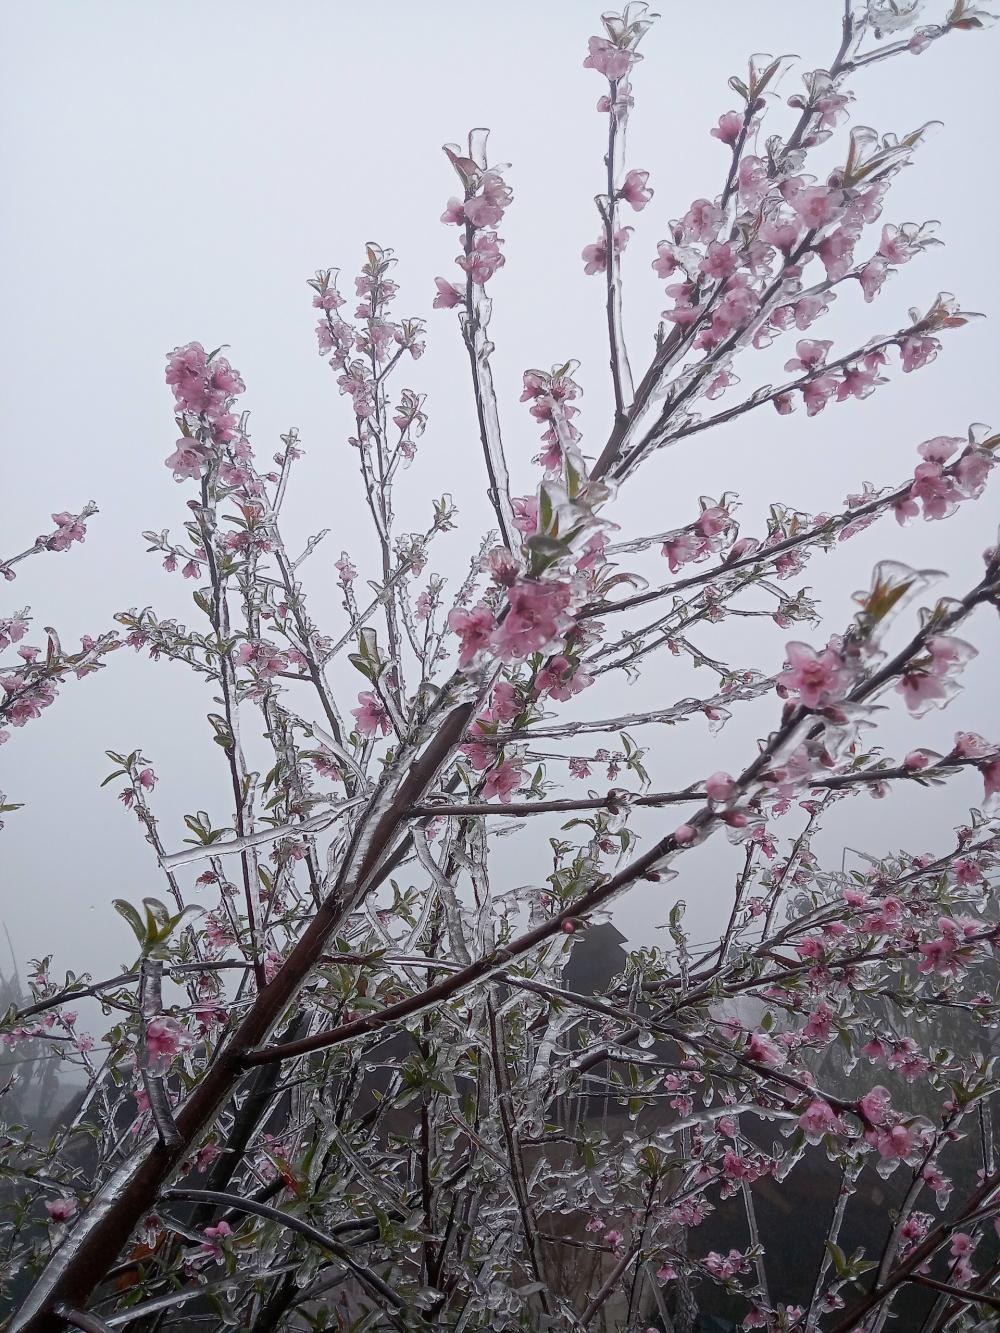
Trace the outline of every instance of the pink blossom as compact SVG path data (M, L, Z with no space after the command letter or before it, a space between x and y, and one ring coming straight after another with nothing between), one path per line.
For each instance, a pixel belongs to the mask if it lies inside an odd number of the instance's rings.
M627 80L621 80L618 85L614 99L609 95L602 95L598 100L596 108L599 112L607 114L614 110L619 117L624 117L634 105L634 99L631 95L630 85Z
M902 368L905 374L920 368L934 360L940 347L938 340L928 336L910 336L902 339L900 346Z
M469 276L475 284L484 285L506 261L499 248L503 243L495 232L483 231L475 234L472 245L466 254L457 258L456 262ZM442 293L439 287L439 298Z
M749 208L757 207L766 195L770 186L767 164L759 156L747 155L741 160L737 175L737 190L741 202Z
M796 345L796 357L789 360L785 363L784 370L791 372L801 371L811 372L824 364L832 342L831 340L818 340L804 339L798 341Z
M897 227L891 224L887 224L883 226L877 253L889 263L898 265L907 262L916 252L916 248L904 233Z
M955 738L954 753L960 757L970 759L981 759L991 757L998 748L977 733L967 732L957 732Z
M201 1247L202 1250L217 1257L221 1257L222 1251L220 1242L232 1236L232 1228L224 1219L217 1224L205 1228L203 1233L206 1238Z
M569 585L558 581L543 581L521 579L511 587L508 594L508 613L494 631L492 637L492 647L505 662L528 658L532 653L542 651L558 638L568 624L565 615L573 594Z
M826 1134L842 1132L842 1124L830 1105L824 1100L817 1098L810 1102L798 1121L810 1144L818 1144Z
M917 465L914 474L914 481L910 489L909 498L922 504L924 517L929 520L938 520L948 517L958 506L964 497L951 477L945 473L938 463L929 461Z
M983 882L983 872L977 863L967 858L960 858L953 863L951 868L957 883L963 886L970 886Z
M496 171L486 171L480 179L479 193L466 200L464 206L464 218L473 226L478 228L495 226L501 219L512 198L512 192Z
M893 507L897 522L901 526L905 526L909 520L918 516L919 512L919 506L916 500L908 495L895 501Z
M694 841L697 835L697 831L691 824L682 824L675 829L672 835L673 841L680 846L688 845Z
M979 765L980 771L984 781L984 804L990 806L995 798L1000 794L1000 752L988 762Z
M905 1160L913 1155L915 1149L921 1145L922 1137L916 1128L899 1123L865 1135L873 1143L881 1158L886 1161Z
M628 75L636 61L642 58L636 52L616 46L605 38L591 36L588 43L589 53L583 63L583 67L593 69L602 74L612 82L616 82Z
M806 329L816 320L827 312L829 301L836 300L836 292L828 292L821 296L804 296L793 305L792 313L796 329Z
M703 539L693 531L682 531L666 541L661 548L661 553L667 560L671 572L675 573L686 563L697 561L709 553L709 548Z
M78 1202L74 1197L61 1196L54 1199L46 1201L44 1206L51 1220L56 1223L63 1224L69 1221L78 1211Z
M461 748L461 752L473 769L481 772L486 770L493 763L496 753L495 748L475 741L464 744Z
M158 1016L148 1022L145 1029L145 1046L151 1069L155 1072L162 1071L168 1066L172 1059L191 1043L188 1034L178 1021L168 1016Z
M512 794L517 791L523 780L523 771L512 762L506 760L488 772L484 783L483 796L487 800L497 797L501 803L506 804L510 802Z
M728 370L722 370L712 377L708 382L705 389L705 397L709 400L714 400L722 396L726 389L739 382L738 377Z
M537 531L538 519L538 499L534 496L528 497L517 497L512 500L515 527L524 535L529 535Z
M922 973L940 972L952 976L958 975L963 969L968 957L962 953L962 938L960 934L960 924L947 917L940 917L938 921L938 927L941 932L940 936L919 944L919 951L923 956L918 965L918 970Z
M223 428L219 438L228 437L229 426L227 407L230 399L244 392L245 386L239 374L225 358L216 356L209 362L203 347L196 342L174 349L167 360L166 382L171 386L178 409L195 415L201 415Z
M681 224L686 240L702 242L714 237L722 220L721 210L709 200L701 198L693 202L688 212L682 220Z
M457 198L451 197L448 201L445 211L441 216L441 222L447 225L455 225L459 226L463 224L465 220L465 214L463 202Z
M719 337L723 337L733 330L744 325L757 309L759 299L755 291L749 286L746 275L740 274L732 277L727 281L722 298L715 307L712 319L712 332Z
M859 1102L859 1107L867 1123L876 1127L884 1125L888 1118L890 1111L890 1093L884 1087L877 1085L861 1098Z
M27 632L29 622L20 615L6 618L0 618L0 651L6 650L13 643L21 640Z
M627 174L618 192L618 197L629 204L636 211L640 211L651 201L654 191L648 187L649 172L641 170L632 169Z
M816 709L842 695L847 685L847 674L840 656L836 649L829 645L819 654L803 643L794 642L787 645L786 656L788 666L777 679L785 691L797 693L801 703L805 708Z
M839 396L841 385L841 380L835 372L827 372L812 379L802 388L803 401L806 407L807 416L813 416L822 410L831 398Z
M719 1281L724 1281L745 1270L747 1265L743 1254L735 1249L731 1249L726 1257L715 1251L710 1251L702 1261L703 1268Z
M832 282L843 278L848 272L853 261L854 248L859 238L858 232L851 227L841 226L830 233L816 246L816 251L824 265L828 280Z
M75 542L81 543L85 540L86 530L85 523L66 512L51 515L53 521L56 525L56 531L46 541L47 548L52 551L65 551Z
M980 449L968 449L955 465L954 472L955 481L964 498L975 499L981 495L990 472L995 465L996 461L993 456Z
M722 770L711 775L705 783L706 795L712 800L722 802L730 800L735 793L736 785L731 775Z
M451 308L464 303L464 295L455 285L439 277L434 279L438 291L432 303L433 308Z
M909 710L919 717L931 707L946 704L957 690L953 678L978 652L970 645L951 636L934 636L927 641L928 656L912 662L896 684L896 691L902 694Z
M666 289L666 294L674 299L675 305L672 310L663 312L664 318L683 327L693 323L699 316L699 307L691 302L696 293L696 289L690 281L668 285ZM713 339L713 344L717 339Z
M822 228L836 217L843 207L843 194L840 190L830 189L824 186L815 186L797 190L787 201L811 231Z
M491 719L497 721L511 721L521 712L522 706L519 694L514 685L507 681L499 681L493 689L490 709Z
M869 261L860 271L857 276L862 289L865 301L869 303L873 301L884 283L888 270L884 261L876 257Z
M175 451L165 461L165 465L172 470L175 478L178 482L188 479L200 479L206 470L210 455L207 446L192 438L184 437L177 441Z
M166 377L167 384L172 386L175 398L183 409L192 398L200 399L207 367L205 349L198 343L191 343L182 347L175 348L168 358ZM196 406L195 411L201 410Z
M859 400L869 397L879 383L883 382L874 370L870 370L862 366L856 364L844 367L841 372L841 378L837 391L837 401L844 401L851 396Z
M607 266L607 251L606 238L602 233L595 243L584 247L581 256L585 264L585 274L592 275L605 271ZM633 228L628 226L616 230L614 234L614 252L617 257L626 247L630 238Z
M810 1015L803 1029L803 1038L823 1044L829 1040L834 1024L834 1014L826 1001L822 1001ZM802 958L813 958L821 962L825 954L825 950L820 940L813 938L804 940L796 948Z
M603 532L593 534L588 538L576 563L576 569L580 572L593 568L597 565L603 563L603 552L608 540Z
M334 566L338 572L338 582L345 587L349 586L357 577L357 570L346 552L342 552L340 558L335 562Z
M932 761L932 756L926 750L917 750L907 754L904 760L904 766L911 771L918 771L927 767Z
M651 263L656 275L663 279L671 276L678 266L674 248L669 242L661 241L657 247L658 258Z
M761 241L776 247L787 256L795 247L802 230L801 220L773 216L764 223L758 231L758 236Z
M359 707L350 711L356 719L358 732L364 736L387 735L391 729L391 720L381 701L374 692L363 692L358 695Z
M736 111L730 111L719 117L718 125L710 131L711 135L730 147L735 144L743 128L744 116Z
M552 698L564 702L583 690L593 683L593 678L576 662L572 661L564 655L559 654L552 657L538 675L536 682L536 689L539 696L547 692Z
M450 613L448 619L449 626L460 638L459 668L465 669L488 645L495 625L493 613L489 608L480 603L469 611L457 609Z
M725 279L732 275L737 269L739 262L734 245L730 243L713 241L708 245L706 256L699 265L699 270L708 277L715 279Z
M771 1067L782 1067L787 1061L787 1057L781 1049L767 1034L760 1032L752 1032L749 1037L746 1052L747 1056L758 1063Z

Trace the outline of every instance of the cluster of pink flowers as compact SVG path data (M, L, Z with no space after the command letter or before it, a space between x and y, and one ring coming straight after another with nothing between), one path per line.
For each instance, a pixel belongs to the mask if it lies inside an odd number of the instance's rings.
M195 555L185 561L182 570L182 577L191 579L200 578L201 574L201 565L198 560L206 560L206 554L203 548L198 548ZM173 573L178 569L178 556L171 550L163 560L163 567L166 572Z
M537 698L546 695L558 701L565 702L588 687L593 683L593 678L581 667L580 663L562 654L556 654L550 658L535 678L535 689Z
M957 437L936 437L921 444L917 449L923 461L917 465L909 492L894 503L897 520L901 525L922 512L924 519L935 520L949 517L963 501L980 498L995 462L993 455L986 449L979 447L978 436L974 433L957 460L949 466L948 462L965 442Z
M702 500L702 513L695 523L670 535L663 543L661 553L668 561L669 568L672 573L678 572L684 565L701 561L725 548L735 525L724 503L715 504Z
M811 1144L819 1144L824 1137L830 1134L841 1134L844 1130L843 1123L829 1104L821 1098L813 1098L799 1117L798 1124Z
M878 1084L859 1100L858 1107L865 1125L864 1139L876 1149L883 1161L891 1163L908 1160L927 1146L927 1126L905 1121L904 1117L891 1108L889 1091Z
M415 360L425 351L423 320L411 318L396 320L391 317L390 307L400 288L388 275L396 261L391 251L369 242L366 261L355 280L355 291L359 302L354 313L355 325L337 313L346 301L337 288L338 269L319 270L307 283L313 291L313 306L321 312L316 328L319 354L328 358L330 366L339 373L337 381L341 393L351 398L354 414L360 423L358 440L352 441L362 447L368 442L370 424L378 411L380 379L388 367L404 350ZM407 456L412 456L413 439L422 431L425 420L418 395L410 395L398 410L398 425L406 440Z
M750 1268L750 1260L740 1251L733 1247L726 1256L711 1250L701 1261L701 1266L713 1277L722 1283L740 1274L748 1272Z
M468 156L452 145L446 151L464 187L464 198L450 198L441 219L443 223L464 228L461 252L454 261L466 275L469 288L483 287L506 262L501 250L504 242L495 229L512 201L512 192L497 167L487 168L482 151L474 143L474 133L470 138ZM437 293L433 303L435 308L452 308L466 303L468 292L438 276L435 280Z
M17 614L0 619L0 652L24 638L27 632L30 623L27 617L27 612L23 611Z
M449 627L460 636L460 665L468 667L482 651L488 651L507 662L523 660L549 647L562 638L572 623L567 614L574 593L569 583L559 580L543 580L520 578L508 589L506 613L498 619L489 608L481 603L470 611L455 610L449 615Z
M548 373L535 369L524 372L520 402L530 402L530 415L545 427L541 438L546 447L538 460L550 472L558 471L563 461L560 437L574 443L580 439L580 433L573 421L580 411L573 403L582 396L582 387L573 379L571 371L576 368L574 362L554 368ZM536 518L533 514L528 532L534 531ZM555 424L558 419L558 432Z
M23 727L27 722L38 719L44 710L52 704L56 696L54 681L45 679L30 679L26 670L17 673L0 676L0 687L6 697L0 697L0 722L9 724L17 728ZM6 732L0 728L0 744L6 739Z
M86 524L83 517L73 515L67 512L52 513L51 517L57 528L50 534L39 536L36 540L36 546L52 551L64 551L69 549L74 542L84 543L86 533Z
M167 359L166 381L172 390L178 412L183 419L197 419L189 426L182 421L184 432L166 463L178 481L197 479L204 475L213 455L212 446L225 444L235 439L237 423L232 411L233 399L245 391L243 380L226 358L216 355L209 359L201 343L193 342L173 350Z
M520 715L525 707L518 690L510 681L501 680L494 686L488 707L480 712L469 729L470 740L461 747L461 752L475 770L484 771L494 762L499 744L498 735L502 723L512 721Z
M483 797L487 800L495 798L504 804L509 803L513 795L523 783L524 775L522 768L514 761L505 759L487 772L483 787Z
M805 330L837 297L833 287L850 277L859 281L867 301L874 298L889 272L936 242L932 226L884 226L874 256L855 266L854 251L866 227L879 220L887 190L899 162L888 163L890 151L858 131L852 140L856 167L867 150L870 164L886 156L885 170L857 173L854 184L838 173L824 182L743 151L748 133L764 103L760 97L743 112L723 114L712 134L734 150L733 168L725 196L696 199L683 217L671 222L669 236L659 243L653 269L661 279L675 278L666 289L674 304L662 317L679 328L693 350L719 354L713 360L714 373L701 389L712 398L737 381L726 364L727 357L744 341L762 348L790 327ZM799 343L799 354L787 366L802 373L801 391L809 416L821 411L830 399L864 398L882 381L878 373L890 344L898 344L903 371L910 371L932 360L938 348L932 320L917 320L913 329L827 371L822 367L829 344ZM790 99L811 116L805 146L820 143L843 114L850 96L837 90L826 70L806 75L806 96ZM812 291L803 285L803 273L814 259L821 261L827 280ZM771 397L779 413L792 411L796 399L788 389ZM598 271L607 260L601 249L590 248L588 271ZM730 211L731 196L738 209L734 223ZM802 353L822 348L812 361ZM752 67L751 83L760 76Z
M975 918L963 917L956 919L941 916L936 923L941 935L920 943L919 950L922 957L917 969L923 973L939 973L953 978L962 974L983 952L980 943L984 935L983 922Z

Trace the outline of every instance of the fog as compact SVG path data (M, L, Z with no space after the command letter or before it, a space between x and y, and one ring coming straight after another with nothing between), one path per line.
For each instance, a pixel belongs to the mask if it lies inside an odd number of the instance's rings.
M319 267L341 266L348 291L369 239L397 251L400 313L428 317L428 353L400 381L426 393L430 424L416 461L397 487L398 531L425 529L434 495L453 494L460 525L432 548L430 567L458 582L490 519L465 355L452 311L430 311L436 274L454 278L454 235L438 219L457 183L439 145L488 124L493 158L507 163L516 201L502 224L508 262L492 283L496 376L515 495L535 488L537 427L517 399L523 369L579 359L585 451L599 454L611 417L601 279L584 277L580 249L597 237L604 123L594 110L603 82L581 64L598 10L577 0L347 4L343 2L16 0L5 7L2 59L4 216L2 555L24 549L58 511L98 502L84 547L27 560L4 590L3 615L32 606L35 644L53 624L67 646L111 627L117 610L148 605L194 625L192 587L146 552L141 530L180 529L189 492L162 465L176 438L163 355L179 343L225 344L244 377L257 457L267 458L293 424L306 452L294 478L283 529L293 551L322 528L331 532L301 572L322 631L341 634L332 563L347 549L367 579L378 573L343 399L316 348L306 279ZM54 969L106 975L133 959L133 939L109 902L165 892L152 852L116 795L104 749L143 749L160 777L152 802L168 851L186 836L181 814L201 808L228 823L227 775L205 719L210 693L189 671L124 649L95 678L67 682L54 706L0 748L0 790L19 803L0 837L3 912L18 963L54 952ZM763 411L656 455L622 491L611 515L627 536L660 531L696 517L698 496L739 492L744 533L761 534L772 501L830 512L864 483L897 484L913 471L919 441L996 419L996 324L978 320L948 335L938 361L911 376L897 370L870 401L832 404L815 420ZM855 76L858 120L883 132L942 122L892 189L884 221L939 219L945 244L906 266L870 307L852 287L814 331L843 352L950 290L972 311L1000 310L995 250L996 172L984 143L995 122L995 35L957 33L918 58L904 56ZM726 82L751 52L798 53L806 70L828 63L839 41L840 0L671 5L644 41L629 135L629 164L650 170L655 200L639 215L625 261L625 312L633 366L643 368L665 298L649 266L667 219L720 188L726 152L708 131L734 102ZM784 632L767 620L732 620L695 636L704 651L774 672L788 637L815 641L845 626L878 558L947 571L941 589L961 595L977 578L998 517L994 490L946 523L879 523L791 581L822 600L825 629ZM853 851L944 851L982 786L972 771L939 789L841 802L816 846L830 866ZM702 720L639 732L656 785L674 786L745 764L778 714L774 697L737 708L727 729L712 737ZM676 881L637 888L614 907L614 922L635 942L653 942L672 901L685 898L697 940L715 931L742 854L719 839L687 856ZM960 727L996 733L997 616L979 612L967 634L981 648L955 704L914 724L892 699L882 740L891 753L918 744L945 751ZM574 704L575 715L608 716L714 690L714 676L666 654L635 688L618 672ZM505 840L500 865L512 885L542 881L555 820ZM792 349L784 342L777 357L743 358L741 392L767 382ZM347 665L333 674L347 709L363 682ZM800 831L801 810L776 826L783 846ZM654 554L641 567L662 581L667 566Z

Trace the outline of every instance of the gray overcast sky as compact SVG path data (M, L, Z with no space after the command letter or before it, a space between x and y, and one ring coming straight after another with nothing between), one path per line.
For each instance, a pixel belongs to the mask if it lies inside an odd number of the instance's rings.
M227 343L246 380L256 451L265 458L293 423L307 451L285 522L293 547L322 526L333 532L304 571L328 630L340 633L331 565L344 547L374 576L343 401L316 350L305 279L320 265L356 271L369 238L397 250L402 311L429 317L429 351L406 380L429 397L430 429L398 499L401 531L424 527L431 495L452 491L463 517L430 563L447 574L462 570L488 515L464 357L452 314L430 311L434 275L454 276L454 235L437 221L455 182L439 145L489 124L494 158L509 162L516 203L503 224L508 265L494 281L496 366L516 493L535 485L536 426L516 401L523 369L576 357L582 362L585 446L596 455L609 428L601 281L583 276L579 250L597 235L603 122L594 109L603 82L580 65L599 10L582 0L347 3L249 0L7 0L0 85L4 109L3 495L1 551L20 550L46 527L49 513L95 499L101 508L83 548L27 562L0 613L28 604L69 643L108 627L116 610L149 604L194 623L189 586L144 553L141 529L179 528L187 495L162 464L176 434L162 374L164 353L180 342ZM2 901L19 959L56 949L59 967L103 971L130 957L130 936L108 901L164 892L139 830L100 782L109 769L103 749L143 747L162 777L155 800L166 845L180 845L182 811L204 807L226 820L225 778L205 725L205 690L181 668L127 653L94 680L68 683L55 707L0 750L0 788L28 807L9 817L2 838ZM838 507L849 490L899 481L912 470L921 439L996 420L996 324L977 322L950 336L935 365L813 419L762 414L658 456L622 496L614 515L629 533L655 532L693 518L699 494L741 493L744 532L758 533L775 498L815 511ZM996 34L955 34L918 59L908 55L856 77L859 122L901 133L932 119L944 122L893 188L885 221L939 219L946 244L904 269L873 307L847 293L816 332L845 350L949 289L968 307L995 315L1000 306L995 258L996 174L982 143L995 118ZM840 0L738 0L682 5L665 0L636 77L629 164L650 170L657 197L640 216L626 260L626 314L634 364L643 365L664 296L648 265L668 219L719 188L725 152L707 132L734 99L725 82L753 51L800 54L805 70L828 63L839 39ZM803 580L823 596L827 632L842 627L877 558L948 569L956 593L978 576L980 551L995 539L997 489L952 521L900 530L889 520L812 566ZM843 803L821 844L832 860L843 847L940 849L980 787L971 775L948 792ZM773 701L742 711L717 739L699 723L642 737L657 747L656 780L682 783L743 761L775 716ZM979 616L970 634L983 649L960 702L913 728L902 718L886 727L887 743L946 747L956 727L995 730L996 619ZM667 657L641 688L585 695L586 712L617 712L711 690L711 678ZM711 931L736 865L732 848L712 845L692 855L676 890L696 910L696 927ZM705 634L701 646L773 671L788 635L754 620ZM547 873L540 827L510 839L504 860L515 884ZM663 903L637 889L615 915L636 940L663 919ZM740 368L747 389L775 374L765 358Z

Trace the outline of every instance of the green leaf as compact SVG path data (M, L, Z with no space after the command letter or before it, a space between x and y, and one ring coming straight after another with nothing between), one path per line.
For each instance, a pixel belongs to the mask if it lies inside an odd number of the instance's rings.
M127 901L122 899L114 899L113 904L114 908L127 922L133 931L140 946L144 946L146 938L146 931L143 921L135 907Z

